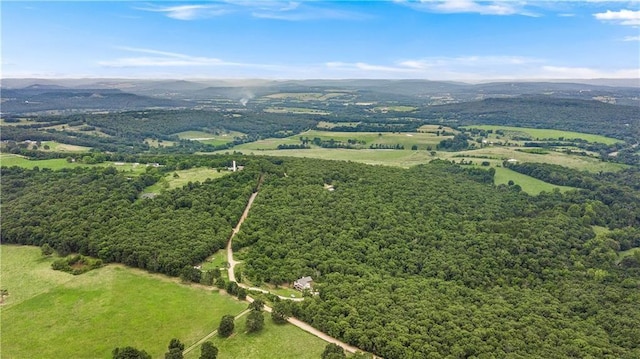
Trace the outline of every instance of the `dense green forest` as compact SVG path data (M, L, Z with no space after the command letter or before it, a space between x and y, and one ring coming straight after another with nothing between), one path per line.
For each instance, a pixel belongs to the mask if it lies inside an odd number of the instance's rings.
M212 168L230 164L231 156L177 156L159 168L151 168L138 177L128 177L112 168L92 168L57 171L2 168L2 240L6 243L49 245L62 254L73 252L178 276L223 246L261 176L264 180L250 215L233 244L236 249L245 248L243 275L255 282L287 284L301 276L311 275L320 294L299 304L289 304L285 310L333 336L387 358L466 356L589 357L631 358L640 355L638 345L640 314L640 260L633 257L616 265L616 251L638 245L637 207L629 207L628 195L637 196L637 188L625 184L633 181L633 173L620 174L619 182L609 181L606 199L599 197L598 187L565 193L556 192L530 197L516 186L493 186L493 171L438 161L406 170L351 163L315 160L239 157L246 165L245 170L162 193L153 199L137 199L143 188L155 182L162 173L179 166L206 165ZM593 225L609 228L607 233L595 235ZM623 217L621 208L632 209L631 216ZM325 184L333 185L334 191L326 190Z
M62 171L28 170L13 167L2 169L2 242L36 245L48 244L61 254L76 253L97 257L106 262L117 262L175 276L179 275L183 268L200 262L209 255L224 246L257 183L259 172L248 170L234 173L215 180L208 180L203 183L190 183L184 187L158 196L153 199L137 199L143 188L156 182L159 177L156 169L152 167L140 177L132 178L117 172L114 167L66 170Z
M443 162L404 170L342 163L287 160L285 164L287 176L268 176L234 246L238 249L246 247L244 274L255 281L284 284L304 275L312 275L320 294L291 309L292 313L320 329L361 348L389 358L436 357L502 357L512 355L530 357L635 357L640 355L638 346L640 311L636 303L640 298L640 262L630 261L623 266L615 264L618 235L638 236L637 223L632 227L615 219L615 207L623 198L616 198L607 206L587 193L548 193L532 198L512 186L492 186L491 171L467 170ZM595 236L591 224L610 226L614 234ZM336 190L328 192L322 184L331 183Z

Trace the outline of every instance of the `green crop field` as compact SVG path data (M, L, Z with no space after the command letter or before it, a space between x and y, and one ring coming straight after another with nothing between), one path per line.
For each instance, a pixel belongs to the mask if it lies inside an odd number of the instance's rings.
M550 139L557 140L561 138L565 140L572 139L582 139L589 142L595 142L607 144L612 144L622 142L621 140L603 136L576 132L547 129L540 129L504 126L482 125L472 126L465 126L465 128L475 128L485 130L493 130L495 135L495 130L501 130L505 131L505 135L509 136L509 132L516 134L520 133L530 136L532 140L541 139Z
M215 169L203 167L198 167L185 170L177 170L166 175L153 185L145 188L144 193L157 193L162 191L181 187L185 185L189 182L203 182L207 179L219 178L232 172L226 170L222 170L219 172Z
M39 248L23 246L2 246L2 287L10 292L2 309L2 357L11 358L110 358L113 347L132 346L146 350L155 358L162 357L171 338L176 337L189 346L217 328L222 315L229 314L237 315L246 308L246 304L212 290L182 285L175 279L117 265L112 265L77 276L54 271L49 268L52 259L42 258Z
M234 333L228 338L213 337L211 340L215 346L219 348L218 359L231 359L235 358L250 359L296 358L305 359L318 359L328 343L290 324L280 325L273 324L269 313L264 313L265 321L265 326L261 332L248 334L245 329L246 315L236 320ZM200 357L200 347L186 354L185 359L196 359Z

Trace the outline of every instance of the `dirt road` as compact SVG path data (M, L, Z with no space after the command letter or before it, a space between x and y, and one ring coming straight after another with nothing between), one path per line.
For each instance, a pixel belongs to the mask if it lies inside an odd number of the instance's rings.
M258 193L256 190L250 197L247 205L239 221L236 226L233 230L232 234L227 244L227 261L229 265L228 271L229 281L236 281L235 274L235 267L238 262L235 261L233 257L232 241L234 236L238 233L242 224L247 217L251 207Z
M234 260L233 255L232 242L233 238L239 231L242 224L247 217L253 203L258 193L256 190L251 196L246 207L227 244L227 261L229 264L228 273L229 281L233 281L236 282L235 273L235 267L238 262ZM301 329L328 342L338 345L348 352L354 353L361 350L330 336L295 318L288 318L288 322ZM185 350L184 353L190 351L196 346L202 343L214 335L218 331L214 331L207 336ZM266 291L259 288L250 288L244 284L238 283L238 285L244 288L258 290L262 292ZM279 297L283 299L294 300L303 300L303 298L293 298ZM264 310L269 313L273 310L271 308L265 305ZM253 298L247 296L247 302L253 302ZM246 314L246 311L235 317L237 318L245 314Z

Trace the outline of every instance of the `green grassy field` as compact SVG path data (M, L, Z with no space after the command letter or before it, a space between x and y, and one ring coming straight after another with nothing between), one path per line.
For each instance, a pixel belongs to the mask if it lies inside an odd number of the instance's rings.
M234 131L227 132L218 134L214 134L201 131L186 131L175 134L180 138L199 141L208 144L216 146L225 144L233 141L235 137L240 137L244 135L243 133Z
M153 139L151 138L147 138L144 142L148 144L151 147L157 148L162 146L163 147L170 147L175 145L175 142L171 141Z
M9 167L16 166L31 169L35 167L57 170L65 168L86 167L105 167L112 166L122 172L130 173L134 175L143 173L147 167L143 164L108 162L97 164L87 164L75 162L67 162L65 158L59 159L31 160L21 156L10 154L0 154L0 165Z
M340 126L356 127L357 125L361 123L362 122L335 122L319 121L316 127L320 129L329 129Z
M363 147L368 148L371 144L390 145L402 144L408 152L413 145L417 145L419 150L426 150L428 146L434 149L438 143L444 139L452 138L448 136L438 136L432 133L421 133L417 132L407 133L390 133L364 132L339 132L312 130L285 138L271 138L244 144L232 148L239 151L254 150L275 150L279 144L295 145L300 144L300 137L308 137L311 141L315 138L319 138L323 140L333 140L345 142L350 139L366 142Z
M2 357L11 358L110 358L112 349L117 346L132 346L144 349L155 358L162 357L171 338L177 337L188 346L217 328L222 314L236 315L246 308L247 304L211 290L181 285L174 279L112 264L76 277L49 269L51 259L42 259L38 247L2 246L2 286L10 291L6 306L2 308Z
M605 171L606 172L613 172L628 168L628 166L621 164L609 162L603 162L596 158L585 156L570 155L560 152L551 151L547 154L543 155L531 153L516 151L517 147L490 146L480 149L449 153L443 152L438 152L438 156L448 157L455 156L485 156L501 162L508 159L515 159L521 162L532 162L556 164L571 168L593 172Z
M511 170L503 167L495 167L496 172L494 179L494 184L508 184L509 180L513 180L514 184L520 185L523 191L531 195L536 195L543 191L548 192L552 192L556 187L562 192L574 189L575 188L564 186L557 186L517 172Z
M158 193L164 190L168 190L181 187L185 185L189 182L203 182L207 179L219 178L226 175L230 174L231 172L224 170L219 172L215 169L201 167L193 168L186 170L179 170L169 173L159 180L158 182L151 186L146 188L142 193ZM178 175L178 177L174 177L174 173Z
M220 250L215 253L209 257L203 262L201 263L202 269L204 271L213 269L226 268L227 259L227 255L226 250Z
M73 152L71 153L86 152L92 148L89 147L73 145L59 143L54 141L42 141L42 145L39 149L46 152ZM45 145L49 146L49 150L45 150L44 147Z
M237 358L248 359L261 359L286 358L315 359L319 358L327 343L320 339L305 332L290 324L280 325L273 324L269 313L264 313L265 319L265 326L261 332L246 334L246 315L236 321L234 333L228 338L221 338L217 336L211 339L214 345L219 348L218 359L233 359ZM201 351L199 347L186 355L184 359L198 359Z
M417 108L412 106L380 106L374 108L375 111L382 112L390 111L395 112L409 112L417 110Z
M516 134L519 133L523 133L532 137L532 140L541 139L552 139L556 140L562 138L566 140L571 139L582 139L589 142L595 142L607 144L612 144L624 141L608 137L597 135L574 132L549 129L540 129L516 127L484 125L479 125L477 126L465 126L465 128L476 128L484 130L493 130L495 135L495 130L501 130L505 131L505 135L509 135L508 131Z
M35 168L33 167L56 169L54 170L65 168L83 167L88 165L83 164L79 163L70 163L65 160L67 159L58 159L36 160L30 160L26 158L19 156L11 154L0 154L0 165L9 167L13 166L17 166L27 168Z

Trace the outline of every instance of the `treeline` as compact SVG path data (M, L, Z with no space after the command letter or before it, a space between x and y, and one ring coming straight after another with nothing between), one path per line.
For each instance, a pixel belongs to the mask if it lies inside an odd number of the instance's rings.
M567 194L568 199L574 202L573 206L579 206L581 219L589 224L595 224L612 228L633 227L640 227L640 170L636 168L630 168L618 173L592 173L585 171L580 171L557 165L540 163L521 163L511 164L506 162L502 164L515 171L553 184L580 188L588 191L578 197ZM585 198L591 201L584 203ZM638 245L640 245L640 238L638 238Z
M574 99L566 99L536 96L512 98L490 98L479 101L433 106L420 110L419 115L429 119L443 119L447 123L453 123L460 126L465 125L497 125L539 128L546 128L602 135L624 140L631 143L640 142L640 108L632 106L613 105L596 101L590 101Z
M118 173L115 168L81 168L61 171L29 170L2 167L2 242L51 246L61 255L76 253L99 258L105 262L118 262L152 271L178 276L184 268L202 261L210 254L223 247L242 212L251 193L256 187L259 173L248 166L244 170L215 180L207 180L203 183L188 183L185 187L163 193L152 199L138 200L138 196L144 188L156 182L160 176L157 169L151 167L137 178Z
M592 191L552 192L531 198L514 187L492 185L493 172L467 168L440 161L406 170L335 162L291 159L283 163L287 176L267 175L250 215L234 242L235 249L245 248L243 275L253 281L284 285L306 275L312 276L319 296L291 306L292 314L344 341L387 358L497 356L631 358L640 355L636 340L639 336L640 264L632 260L616 265L616 250L634 246L639 225L625 222L617 208L625 206L626 191L614 192L610 202L596 200ZM611 228L609 233L596 236L591 227L595 224ZM334 186L334 192L324 189L325 182Z

